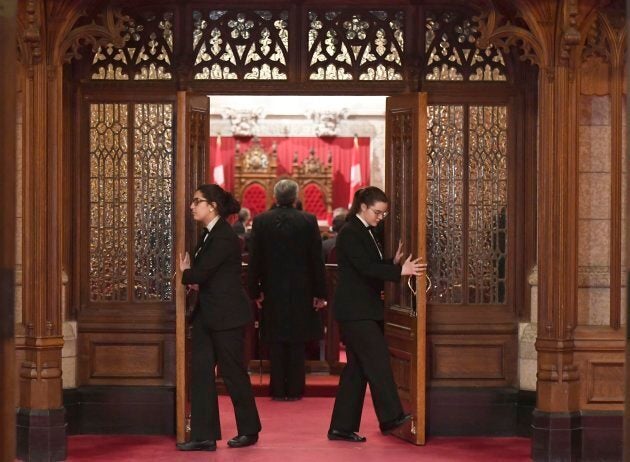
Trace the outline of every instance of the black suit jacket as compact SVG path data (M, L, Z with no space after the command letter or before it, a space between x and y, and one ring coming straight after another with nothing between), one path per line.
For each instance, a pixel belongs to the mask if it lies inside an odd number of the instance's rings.
M339 232L336 241L336 248L338 268L338 283L334 301L334 312L336 319L340 321L363 320L382 320L384 316L384 306L381 296L385 281L400 281L401 266L393 264L390 260L382 260L379 254L378 249L368 230L356 216L352 216Z
M191 268L183 272L182 279L182 284L199 284L199 304L195 316L202 315L205 325L211 330L227 330L245 325L253 319L253 315L250 301L243 287L241 275L242 266L239 240L229 223L220 217L207 237L196 257L193 257Z
M249 262L248 281L249 291L252 298L257 298L262 290L264 297L262 319L262 335L265 340L275 342L306 342L320 337L322 332L320 316L313 308L313 297L325 298L325 270L321 252L321 238L315 216L289 207L277 207L259 215L254 219L249 244Z

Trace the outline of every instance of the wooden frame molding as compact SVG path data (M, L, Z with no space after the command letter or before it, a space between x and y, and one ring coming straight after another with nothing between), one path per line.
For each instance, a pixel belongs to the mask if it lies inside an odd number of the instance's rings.
M0 254L0 312L0 397L0 452L0 460L14 460L16 429L15 399L16 393L14 327L15 250L16 212L16 174L15 138L16 132L15 118L16 96L16 82L15 73L3 72L0 78L0 90L3 103L3 109L0 114L0 157L5 173L0 184L0 242L1 249ZM4 69L11 69L16 67L16 0L0 2L0 66Z

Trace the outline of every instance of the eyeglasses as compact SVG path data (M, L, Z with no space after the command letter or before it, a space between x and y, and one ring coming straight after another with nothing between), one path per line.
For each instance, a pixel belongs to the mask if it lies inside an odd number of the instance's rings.
M374 214L376 217L385 218L388 216L389 212L385 211L377 210L378 209L369 208Z
M198 206L200 203L205 202L207 203L209 201L205 200L207 199L199 198L196 197L192 199L191 203L196 206Z

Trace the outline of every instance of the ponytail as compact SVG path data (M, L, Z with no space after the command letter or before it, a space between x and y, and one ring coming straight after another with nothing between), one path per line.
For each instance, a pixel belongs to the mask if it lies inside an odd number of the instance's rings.
M370 206L377 202L381 202L390 203L385 193L380 189L374 186L370 186L357 190L354 195L352 203L346 219L348 220L357 214L361 211L361 204L364 204L369 207Z

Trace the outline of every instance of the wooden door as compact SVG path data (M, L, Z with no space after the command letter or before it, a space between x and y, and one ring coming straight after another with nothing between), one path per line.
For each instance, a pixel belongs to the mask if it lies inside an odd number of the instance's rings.
M394 375L405 411L413 414L411 424L405 425L394 433L398 436L417 445L425 444L426 356L426 177L427 170L426 151L427 93L416 93L389 97L386 106L386 192L390 201L390 217L386 224L386 254L394 255L400 238L403 242L405 257L410 253L419 258L424 267L423 275L412 278L405 277L398 283L387 283L385 293L385 334L389 347Z
M176 250L177 270L175 287L176 293L176 426L177 442L188 441L190 432L190 410L188 370L189 354L190 327L186 319L186 304L191 303L190 296L188 302L185 289L180 283L181 279L178 256L195 248L199 233L198 226L189 213L189 204L198 185L208 181L207 171L209 132L209 101L207 96L190 94L184 91L179 91L177 99L178 111L177 130L176 213Z

